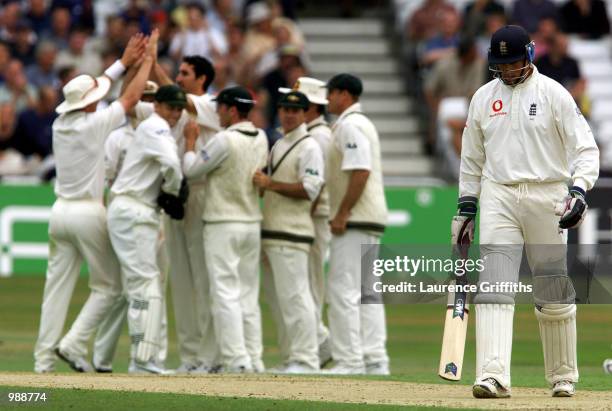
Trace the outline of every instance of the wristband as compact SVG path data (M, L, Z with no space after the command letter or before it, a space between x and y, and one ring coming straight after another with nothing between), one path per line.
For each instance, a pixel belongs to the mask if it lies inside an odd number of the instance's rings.
M117 81L125 71L126 69L121 60L116 60L110 67L105 70L104 74L108 77L113 81Z
M580 197L584 200L586 200L586 193L581 187L577 186L573 186L570 190L570 194L573 198Z
M478 198L471 196L463 196L458 199L458 211L459 209L458 215L468 217L475 217L477 213L477 208Z

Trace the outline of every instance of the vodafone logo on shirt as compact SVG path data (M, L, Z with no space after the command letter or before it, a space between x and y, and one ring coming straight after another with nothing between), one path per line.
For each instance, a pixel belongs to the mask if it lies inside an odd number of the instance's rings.
M493 101L492 106L493 114L490 114L489 117L494 117L507 114L507 112L503 111L502 112L503 107L503 103L501 99L496 99L498 100Z

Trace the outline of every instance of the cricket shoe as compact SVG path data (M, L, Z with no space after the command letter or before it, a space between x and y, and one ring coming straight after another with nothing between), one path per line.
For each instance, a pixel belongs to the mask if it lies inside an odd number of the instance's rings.
M380 362L378 363L374 363L366 364L365 371L366 369L366 374L371 375L375 375L386 376L390 375L389 363L385 362Z
M113 371L112 367L104 366L95 366L94 368L96 373L112 373Z
M493 378L486 378L486 379L479 381L473 385L472 393L475 398L507 398L511 396L510 390L503 387L498 381Z
M366 374L366 370L364 366L349 366L342 364L336 364L334 367L327 369L321 371L322 374L331 375L361 375Z
M137 362L133 360L129 363L128 372L130 374L153 375L175 375L174 371L168 370L164 368L160 367L152 361L149 361L145 363Z
M603 364L604 372L607 374L612 374L612 359L606 359Z
M197 369L198 369L199 366L194 364L188 364L182 363L179 367L174 370L174 373L180 375L185 375L190 374Z
M565 380L563 380L555 383L552 389L552 397L571 397L575 395L575 387L573 382Z
M323 368L327 365L333 360L331 350L331 342L329 336L319 345L318 350L318 354L319 358L320 368Z
M82 373L89 373L94 372L94 368L85 358L81 357L75 356L67 352L62 350L59 347L55 349L55 353L58 357L69 365L74 371Z
M294 361L288 363L283 367L279 368L276 373L281 374L312 374L319 373L319 370L311 367L303 363Z
M219 369L217 373L234 374L250 374L254 372L253 369L250 365L248 366L240 365L242 366L224 366Z

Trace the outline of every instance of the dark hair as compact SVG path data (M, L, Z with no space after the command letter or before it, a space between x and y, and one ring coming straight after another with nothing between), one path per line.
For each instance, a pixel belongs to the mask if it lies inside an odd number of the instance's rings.
M203 4L194 1L186 4L185 7L187 9L196 9L204 16L206 13L206 9Z
M318 114L321 115L325 115L326 111L326 105L316 104L316 109Z
M196 77L201 77L199 76L206 75L206 79L203 85L203 91L206 92L211 84L214 80L215 76L215 71L213 66L211 62L207 59L201 56L195 55L190 56L186 56L183 58L183 62L192 66Z

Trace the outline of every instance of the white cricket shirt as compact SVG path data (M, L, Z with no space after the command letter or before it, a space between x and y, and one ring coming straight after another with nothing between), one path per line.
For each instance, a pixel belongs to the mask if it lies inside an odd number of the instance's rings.
M155 208L157 198L161 190L169 194L178 195L182 178L180 162L177 153L177 148L168 123L155 112L149 118L141 123L136 130L136 134L133 141L129 146L126 152L124 163L112 187L111 191L114 196L121 195L127 195Z
M495 79L484 85L475 93L470 104L468 118L463 134L459 185L460 195L480 196L480 179L484 177L498 184L509 184L568 181L571 177L573 184L586 190L591 189L597 179L599 171L599 152L590 128L568 91L562 85L538 72L535 66L533 72L526 81L514 87L505 85L502 81ZM570 163L574 171L570 175Z
M120 102L116 101L109 106L101 110L91 113L86 113L81 110L65 113L59 116L53 123L53 149L56 165L57 176L55 186L55 193L57 197L70 200L85 199L103 200L105 172L104 155L104 144L111 131L122 125L125 120L125 110Z

